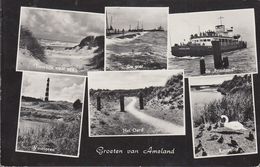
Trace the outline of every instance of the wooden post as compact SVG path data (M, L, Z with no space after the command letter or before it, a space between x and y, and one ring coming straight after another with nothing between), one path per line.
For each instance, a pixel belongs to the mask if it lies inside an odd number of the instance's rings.
M139 100L140 110L144 109L143 98L143 93L141 91L139 95Z
M121 95L120 98L120 111L122 112L126 111L124 109L124 96Z
M97 97L97 110L100 111L101 109L101 99L98 95Z
M200 72L201 74L205 74L205 72L206 70L204 57L201 57L200 62Z
M221 46L220 41L212 41L211 44L212 42L212 46L214 61L214 67L217 69L221 69L223 67L222 64L221 48Z
M228 57L223 57L223 68L228 68L229 66L229 62Z

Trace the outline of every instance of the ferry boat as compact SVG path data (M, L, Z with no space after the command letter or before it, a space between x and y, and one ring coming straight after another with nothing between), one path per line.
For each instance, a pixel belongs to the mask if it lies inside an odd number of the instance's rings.
M212 53L212 41L219 41L220 43L221 48L221 52L227 52L242 49L247 47L247 42L241 40L241 36L238 34L235 35L233 32L233 27L232 27L228 29L225 28L225 25L220 24L220 25L215 26L215 31L211 31L211 30L199 33L200 34L192 34L190 37L190 41L186 44L182 43L178 44L176 44L172 47L171 48L172 55L178 57L191 56L195 56L200 57L213 54Z

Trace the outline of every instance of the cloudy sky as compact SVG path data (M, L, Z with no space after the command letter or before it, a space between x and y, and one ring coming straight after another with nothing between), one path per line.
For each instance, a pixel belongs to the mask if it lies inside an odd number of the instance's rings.
M108 89L112 90L117 89L132 89L143 88L151 86L164 86L166 82L171 76L179 74L183 74L181 70L176 70L172 71L171 70L167 71L146 71L138 72L140 71L128 72L89 72L88 75L88 84L89 88L96 89Z
M112 26L117 29L124 29L128 30L130 24L132 28L136 28L138 21L141 29L141 24L143 21L143 28L146 29L152 29L157 28L161 25L166 31L167 29L167 21L168 17L169 9L165 7L106 7L106 10L107 18L110 26L111 18L112 15Z
M66 101L73 102L78 99L82 100L83 102L84 87L85 89L84 78L82 77L67 76L59 75L55 75L40 73L24 73L23 76L23 80L22 95L37 98L44 98L46 89L47 80L48 76L50 78L49 93L49 100L58 101Z
M191 78L190 77L189 82L191 86L196 85L205 85L220 84L227 80L231 80L234 76L235 75L225 75L223 76L213 76L201 77L197 77ZM241 75L236 75L239 76L244 76L243 74Z
M30 29L36 37L47 39L59 40L63 41L72 42L79 42L85 37L89 35L104 35L104 14L91 13L81 12L76 12L56 10L49 10L37 8L33 8L23 7L21 10L21 25L26 27Z
M189 13L173 14L169 15L169 21L170 37L171 45L182 42L187 42L192 34L198 33L200 28L201 32L209 30L215 30L215 25L220 24L220 19L217 19L221 16L225 18L222 19L222 23L228 28L233 27L235 34L241 34L243 40L249 41L249 44L254 44L255 40L255 30L254 9L240 9L238 10L224 10L220 11L200 12Z

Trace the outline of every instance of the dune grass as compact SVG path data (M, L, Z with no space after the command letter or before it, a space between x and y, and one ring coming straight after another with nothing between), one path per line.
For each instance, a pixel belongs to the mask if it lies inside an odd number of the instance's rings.
M225 96L221 99L219 100L215 100L206 105L198 112L194 113L194 122L195 126L199 126L201 124L205 122L214 123L218 121L219 121L219 117L222 115L226 115L229 119L230 121L234 121L234 120L238 121L242 123L246 122L250 120L254 120L253 107L253 101L252 94L249 92L238 91L240 92L238 92L234 94L229 94Z
M18 150L29 151L41 152L59 154L68 155L72 155L76 156L78 152L79 135L80 129L80 120L76 120L68 123L62 122L58 123L54 123L48 127L38 128L36 129L38 130L32 129L24 134L19 133L18 138L17 148Z
M20 115L20 123L18 133L17 150L50 153L54 154L71 155L76 156L78 153L79 135L80 131L81 117L81 113L82 107L77 109L73 109L72 103L64 101L57 101L47 102L43 101L39 102L31 101L22 101Z
M46 58L44 49L35 37L31 31L27 28L23 26L21 26L20 31L20 41L19 46L20 48L29 50L32 56L36 59L40 60L42 62L46 63Z

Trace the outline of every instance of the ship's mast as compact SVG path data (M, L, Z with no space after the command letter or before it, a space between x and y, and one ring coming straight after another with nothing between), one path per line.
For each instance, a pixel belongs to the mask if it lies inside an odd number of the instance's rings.
M106 24L108 30L109 28L109 26L107 14L106 12Z
M110 27L112 28L112 17L111 15Z
M220 25L222 25L222 19L225 18L221 16L218 18L220 21Z

